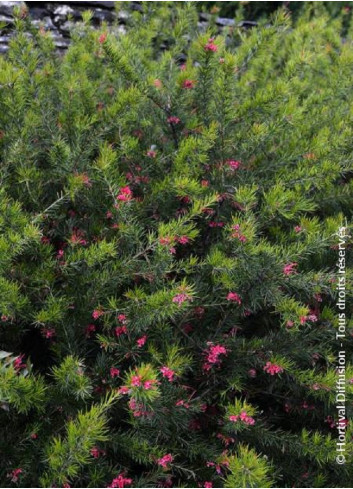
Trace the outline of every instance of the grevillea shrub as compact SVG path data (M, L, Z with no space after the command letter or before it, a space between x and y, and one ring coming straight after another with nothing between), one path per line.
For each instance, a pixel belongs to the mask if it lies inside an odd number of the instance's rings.
M126 34L116 27L91 29L89 12L72 35L72 45L64 56L56 54L50 36L42 29L30 28L24 9L16 20L16 33L7 56L0 58L0 207L0 313L0 425L0 480L7 487L349 487L353 474L350 413L352 408L351 324L350 267L350 219L353 201L352 168L352 29L341 39L343 16L333 20L307 6L295 25L284 11L250 31L234 28L219 35L211 21L208 32L200 31L194 3L143 2L143 11L129 14ZM339 242L346 248L346 318L339 321L337 302ZM345 465L336 463L337 425L346 434ZM346 412L336 410L336 380L346 388ZM338 350L346 352L346 381L337 372Z

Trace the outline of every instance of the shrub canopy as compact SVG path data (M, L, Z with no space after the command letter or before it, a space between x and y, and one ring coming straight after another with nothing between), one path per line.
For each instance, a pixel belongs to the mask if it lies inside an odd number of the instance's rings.
M91 29L89 12L72 34L72 44L63 58L55 52L50 35L31 27L22 9L16 20L17 31L7 56L0 58L0 317L0 425L0 480L3 487L125 487L348 487L352 477L351 423L346 428L346 465L336 464L336 412L337 350L346 351L346 411L339 420L341 429L351 412L353 370L350 362L351 260L346 256L346 315L340 322L336 305L340 231L348 248L352 203L352 163L353 112L351 27L345 25L344 13L332 21L322 8L308 4L295 24L284 10L253 29L232 28L219 35L212 19L207 32L200 31L195 2L143 2L143 12L129 13L126 34L116 26Z

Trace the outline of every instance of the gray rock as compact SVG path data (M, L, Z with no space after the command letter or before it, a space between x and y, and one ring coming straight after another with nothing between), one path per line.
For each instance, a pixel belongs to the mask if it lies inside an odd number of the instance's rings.
M49 13L47 9L45 8L38 8L34 7L30 9L30 17L34 19L41 19L48 15Z
M66 49L68 48L70 44L70 40L64 37L59 33L52 36L53 41L56 47L60 49Z
M14 7L24 7L25 5L25 3L20 1L21 2L15 1L0 1L0 15L9 16L13 16L13 13Z
M69 16L67 15L73 14L74 10L68 5L67 4L63 4L58 6L53 10L54 15L63 17L67 18Z
M76 22L70 21L66 21L60 26L60 30L65 34L69 34L72 29L73 29L76 24Z
M14 20L13 17L10 17L6 15L1 15L0 13L0 22L1 22L12 25L14 24Z
M233 26L235 25L235 21L233 19L223 18L219 17L218 19L217 17L216 24L219 26L224 27Z
M92 6L102 8L110 9L114 9L115 5L115 2L113 1L81 1L83 2L78 1L76 2L74 1L69 3L74 4L79 4L82 6L87 6L90 8L92 8Z
M109 10L95 9L94 11L93 9L93 14L92 18L96 21L105 21L109 23L109 22L113 22L116 18L117 17L114 11Z
M242 21L237 24L238 27L242 27L246 29L249 29L257 26L258 24L257 22L253 21Z

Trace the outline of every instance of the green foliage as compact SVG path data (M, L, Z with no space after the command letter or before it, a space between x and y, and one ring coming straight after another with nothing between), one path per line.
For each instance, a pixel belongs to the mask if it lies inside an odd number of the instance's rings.
M270 476L269 478L270 469L269 465L265 458L258 456L254 450L252 450L245 446L239 445L238 452L236 455L229 457L229 466L230 474L227 476L224 487L231 488L243 488L247 487L252 488L256 488L263 487L261 488L272 487Z

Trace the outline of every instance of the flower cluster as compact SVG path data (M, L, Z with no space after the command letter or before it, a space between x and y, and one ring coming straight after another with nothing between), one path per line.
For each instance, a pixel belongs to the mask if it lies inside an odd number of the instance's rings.
M236 238L240 240L238 241L245 242L246 240L246 239L245 235L242 234L240 230L240 225L238 224L234 225L233 224L232 229L233 231L231 235L232 238Z
M125 488L127 484L128 485L130 485L132 484L132 480L131 478L127 478L123 475L125 474L120 474L115 478L114 478L112 482L108 487L111 488Z
M205 353L206 358L206 362L203 365L203 369L206 371L210 370L214 365L220 365L221 361L220 355L226 355L228 351L227 350L223 345L215 345L211 343L209 343L209 347L207 351Z
M254 425L255 423L255 419L247 414L245 411L243 411L238 415L230 415L229 417L229 421L232 421L230 422L235 423L240 422L245 424L246 425Z
M127 202L132 200L133 196L133 194L129 186L125 186L125 187L120 188L119 194L117 196L117 200L123 202Z
M281 366L268 361L264 367L263 368L264 371L269 374L273 376L281 373L285 370Z
M167 454L157 460L157 464L163 467L164 468L168 468L168 465L173 462L174 458L170 453L168 454Z
M229 292L227 296L227 300L231 302L235 302L241 305L242 301L240 296L237 293L233 292Z
M296 268L298 264L296 262L292 262L285 265L283 269L283 274L287 276L291 275L295 273L296 273Z
M164 366L160 368L160 372L162 373L163 377L167 378L169 382L172 382L174 378L175 374L175 373L173 370L166 366Z

